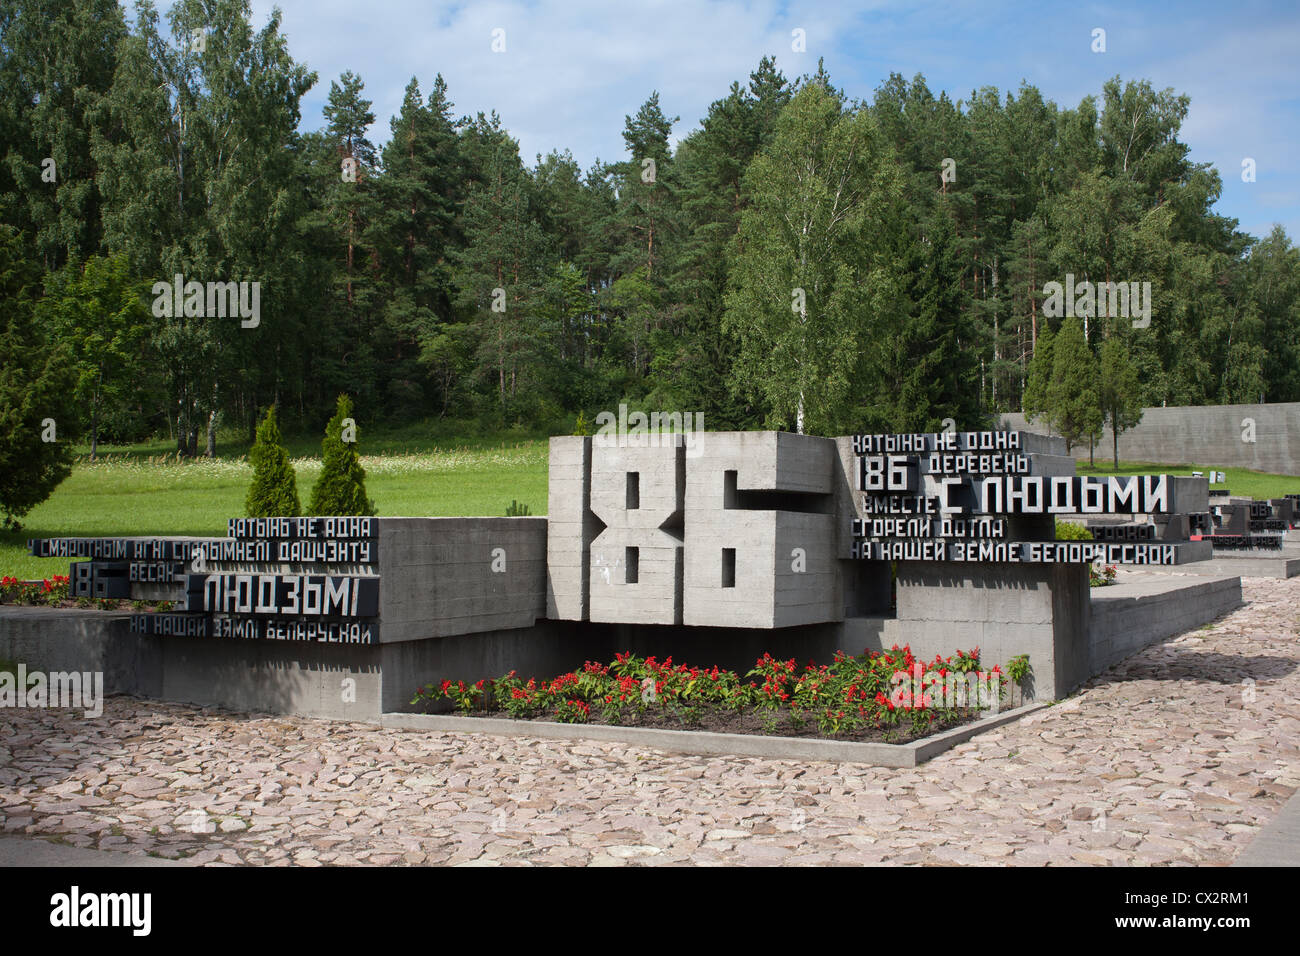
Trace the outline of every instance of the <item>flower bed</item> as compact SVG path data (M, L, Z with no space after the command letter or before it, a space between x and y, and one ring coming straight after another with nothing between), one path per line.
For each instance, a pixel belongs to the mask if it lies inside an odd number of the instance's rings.
M800 668L794 659L779 660L765 654L745 676L716 667L702 668L621 653L608 665L588 661L583 668L548 680L522 679L514 671L500 678L472 683L448 680L421 688L410 703L426 710L454 707L461 715L641 727L902 743L980 718L981 710L957 688L976 678L1000 701L1005 698L1007 682L997 666L985 673L981 668L978 649L927 662L915 659L908 646L852 657L839 651L830 665L808 664Z
M46 606L58 608L92 608L102 610L133 610L143 612L171 609L172 601L134 601L126 599L96 599L81 597L74 599L69 597L69 577L65 575L56 575L51 578L40 581L23 581L11 576L0 577L0 604L31 606Z
M1093 565L1089 565L1090 583L1091 587L1101 587L1115 584L1117 573L1117 567L1113 565L1106 566L1099 568Z

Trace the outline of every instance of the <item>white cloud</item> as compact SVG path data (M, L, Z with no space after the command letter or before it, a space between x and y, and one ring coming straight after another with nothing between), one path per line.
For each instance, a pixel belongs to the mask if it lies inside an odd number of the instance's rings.
M412 74L426 95L437 72L444 74L457 116L496 109L527 161L554 148L569 148L581 165L623 158L623 121L657 88L664 113L681 117L673 139L686 135L734 81L744 82L763 54L772 53L788 78L813 71L822 55L834 81L852 97L868 98L889 73L925 74L932 90L961 100L983 85L1015 91L1022 77L1067 109L1116 74L1191 95L1192 105L1181 134L1195 161L1215 163L1226 185L1219 209L1248 223L1282 220L1292 235L1300 234L1300 205L1271 205L1299 175L1295 52L1300 46L1300 17L1288 6L1139 7L1127 4L1047 9L1033 2L878 2L826 5L772 0L507 2L461 3L406 0L280 0L291 53L319 73L318 85L303 102L304 128L318 128L330 83L348 68L362 76L377 117L372 139L383 142ZM1253 156L1259 164L1259 182L1240 183L1241 157ZM789 33L797 26L807 31L807 53L792 53ZM1091 29L1107 29L1107 53L1091 53ZM492 30L505 28L507 52L491 53ZM255 25L264 23L273 3L254 0Z

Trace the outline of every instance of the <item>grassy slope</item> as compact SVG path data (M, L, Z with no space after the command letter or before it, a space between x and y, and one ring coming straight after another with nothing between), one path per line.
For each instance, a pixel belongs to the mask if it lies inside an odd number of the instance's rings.
M1156 474L1189 475L1194 471L1200 471L1206 476L1212 470L1225 472L1226 480L1216 484L1212 487L1225 487L1234 495L1250 496L1257 499L1277 498L1290 493L1300 493L1300 477L1263 473L1237 468L1191 464L1174 466L1149 463L1120 461L1119 472L1112 471L1112 462L1099 457L1092 468L1084 461L1077 464L1078 474L1097 475Z
M49 499L27 515L19 532L0 533L0 573L27 579L68 573L67 559L35 559L26 554L26 539L38 537L173 534L224 534L227 518L241 515L252 471L236 449L219 458L182 464L160 460L168 449L163 445L141 445L126 449L112 449L94 465L82 459ZM528 506L536 516L547 512L547 446L544 439L470 440L448 448L404 434L385 435L372 439L363 434L363 465L367 471L367 490L381 516L502 516L513 499ZM319 459L294 458L300 498L305 506L319 471ZM319 454L319 441L288 441L291 455Z

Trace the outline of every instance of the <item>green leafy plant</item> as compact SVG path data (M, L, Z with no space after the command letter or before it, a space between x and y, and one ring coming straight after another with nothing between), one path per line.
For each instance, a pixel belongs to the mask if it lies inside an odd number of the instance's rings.
M1100 587L1112 585L1116 583L1117 567L1112 565L1099 568L1090 564L1089 570L1090 582L1091 587Z
M590 718L590 706L584 701L575 698L562 701L556 709L554 719L561 723L588 723Z
M529 506L520 504L515 500L512 499L511 505L506 509L505 516L510 517L530 516L530 511Z
M420 689L411 704L441 705L449 702L462 713L498 711L517 719L546 719L569 723L628 723L648 717L673 720L684 726L699 726L706 714L751 711L765 733L776 734L784 724L801 730L811 718L826 736L841 736L865 729L907 727L918 736L988 705L983 695L991 690L1001 700L1006 682L998 667L982 671L978 648L925 662L916 659L907 647L894 647L884 653L869 652L856 657L840 652L828 666L763 655L743 679L733 671L677 664L671 659L619 653L609 665L587 660L582 668L547 680L522 680L516 672L471 684L448 680ZM909 679L900 687L899 674Z
M1021 699L1023 703L1023 691L1025 682L1032 672L1028 655L1022 654L1011 658L1008 662L1007 675L1013 686L1021 689Z
M1057 519L1055 523L1055 536L1057 540L1077 541L1094 541L1093 535L1085 526Z
M19 605L42 605L57 606L68 597L68 575L56 575L38 582L24 582L10 576L0 577L0 603L7 603Z
M20 527L18 520L47 498L72 471L71 439L77 420L73 398L78 375L69 342L52 342L43 329L36 310L42 294L41 264L27 251L32 238L7 225L0 225L0 340L0 355L4 356L0 379L0 529Z

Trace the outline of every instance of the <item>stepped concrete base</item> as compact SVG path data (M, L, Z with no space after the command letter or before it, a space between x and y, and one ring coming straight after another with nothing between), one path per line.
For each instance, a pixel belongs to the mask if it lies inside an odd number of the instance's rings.
M0 657L27 664L29 671L102 671L105 694L126 694L239 710L365 721L410 708L417 688L444 679L474 681L516 670L527 676L550 677L626 650L706 666L716 664L744 673L761 653L827 662L837 649L855 654L907 643L922 660L980 645L984 664L1005 666L1011 656L1028 653L1034 675L1023 690L1025 701L1059 700L1095 674L1148 645L1211 621L1241 604L1240 578L1144 573L1123 584L1080 592L1072 579L1025 577L995 582L968 576L964 594L932 606L923 620L853 616L838 624L768 629L714 629L540 621L529 627L373 645L344 645L131 634L127 612L0 606Z
M26 663L28 670L104 672L104 694L123 694L246 711L375 722L382 713L406 709L419 686L445 678L470 680L498 676L512 668L547 676L580 666L584 660L604 656L606 648L595 634L578 633L543 620L533 627L374 645L326 645L311 643L131 634L127 612L0 606L0 658Z
M1300 574L1300 554L1296 554L1288 547L1281 551L1261 552L1217 552L1217 556L1210 560L1172 567L1163 572L1146 566L1143 573L1173 573L1179 575L1190 575L1216 577L1230 576L1286 579Z
M555 739L616 741L638 746L694 755L741 755L777 759L852 762L899 768L912 768L983 732L1006 724L1048 705L1044 702L1022 705L919 740L903 744L643 728L593 724L576 724L453 715L384 714L381 723L387 729L435 733L458 732Z
M1201 626L1237 608L1243 603L1239 576L1183 577L1150 573L1132 576L1123 583L1093 589L1089 669L1094 676L1149 645Z

